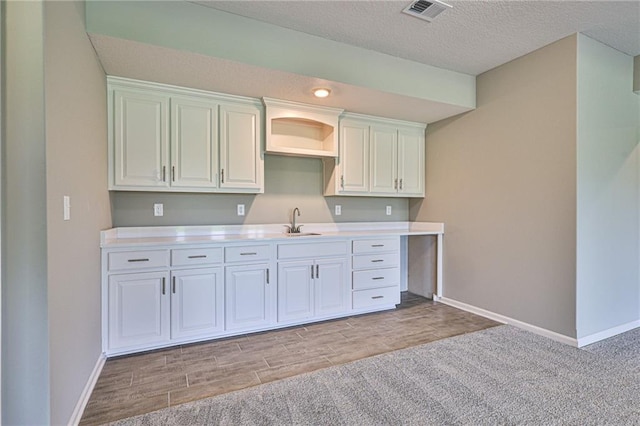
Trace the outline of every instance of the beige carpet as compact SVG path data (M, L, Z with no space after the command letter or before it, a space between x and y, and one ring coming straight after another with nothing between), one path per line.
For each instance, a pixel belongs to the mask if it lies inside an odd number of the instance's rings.
M446 425L640 425L640 339L621 340L616 343L618 350L604 344L584 350L573 348L509 326L501 326L382 355L276 382L119 421L114 425L385 425L390 424Z

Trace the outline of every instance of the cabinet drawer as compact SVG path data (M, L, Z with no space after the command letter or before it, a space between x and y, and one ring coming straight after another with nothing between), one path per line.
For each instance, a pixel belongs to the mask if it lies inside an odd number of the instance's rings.
M223 262L223 251L221 247L215 247L213 248L176 249L171 250L171 265L174 266L202 265L207 264L217 264Z
M362 309L376 306L397 304L400 303L400 291L398 286L391 287L388 287L373 289L354 291L353 294L353 309Z
M354 290L368 289L381 287L394 286L399 285L400 281L400 273L399 268L394 268L366 270L353 272L353 276L352 285Z
M225 262L241 262L260 260L269 260L271 256L270 245L254 245L250 246L225 247Z
M360 269L383 268L397 266L399 265L399 253L380 253L382 254L363 255L353 256L353 269Z
M354 240L352 243L352 254L374 253L394 251L398 251L400 247L399 236L394 238L382 238L372 239Z
M311 258L330 256L343 256L347 255L347 250L348 246L347 241L334 241L330 242L320 242L301 244L278 244L278 259Z
M108 253L108 270L111 271L166 267L169 265L169 250L147 250L143 251L117 252Z

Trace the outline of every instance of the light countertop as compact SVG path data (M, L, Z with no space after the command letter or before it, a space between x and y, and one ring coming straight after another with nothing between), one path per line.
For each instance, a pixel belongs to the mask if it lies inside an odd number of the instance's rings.
M307 241L316 241L324 239L387 236L428 235L438 235L444 233L444 224L433 222L352 222L348 223L303 223L302 233L316 233L321 235L290 236L286 234L286 225L280 224L193 226L133 227L112 228L101 232L101 248L110 248L143 247L162 245L190 245L233 242L238 241L269 241L276 240L280 242Z

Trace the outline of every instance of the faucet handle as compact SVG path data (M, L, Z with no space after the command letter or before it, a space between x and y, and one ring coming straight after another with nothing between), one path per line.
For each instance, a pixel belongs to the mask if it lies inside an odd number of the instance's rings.
M289 225L282 225L285 226L287 229L287 233L292 233L294 232L291 226Z
M300 233L301 232L300 228L305 225L298 225L292 232L296 233Z

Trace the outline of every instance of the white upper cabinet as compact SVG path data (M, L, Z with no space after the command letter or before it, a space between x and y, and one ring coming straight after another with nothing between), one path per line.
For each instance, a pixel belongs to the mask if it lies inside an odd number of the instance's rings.
M397 193L398 184L397 171L397 129L393 127L385 127L371 126L371 145L370 166L371 174L370 179L371 183L370 190L372 193L393 195Z
M263 159L261 153L262 130L261 123L262 107L258 100L113 77L108 77L109 115L109 190L258 193L263 192Z
M173 97L171 101L171 121L172 133L171 156L171 186L177 187L214 188L218 187L218 175L217 122L218 104L197 98L183 97Z
M348 113L340 120L340 156L337 160L330 159L324 160L325 196L342 195L392 197L424 197L425 162L424 133L427 125Z
M424 129L406 128L408 129L399 128L398 133L398 192L404 196L410 197L411 196L424 197L425 191L425 142Z
M123 89L114 89L112 97L113 107L111 111L113 150L114 160L110 169L112 176L111 187L136 187L141 186L153 188L168 188L169 184L167 180L169 124L169 96L159 93L153 93L144 91Z
M261 109L252 106L236 105L221 105L220 110L220 123L221 189L254 189L258 192L263 192L263 161L261 157L260 135L261 123Z

